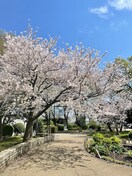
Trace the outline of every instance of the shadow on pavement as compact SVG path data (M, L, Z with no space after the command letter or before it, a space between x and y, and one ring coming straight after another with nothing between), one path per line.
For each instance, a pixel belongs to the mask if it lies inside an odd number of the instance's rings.
M21 158L24 161L22 165L21 161L18 167L25 170L30 168L28 167L32 167L34 166L46 171L53 169L57 170L62 169L65 167L68 167L73 168L77 166L82 167L87 167L83 164L84 158L86 158L85 160L89 161L87 156L88 155L84 153L84 150L78 147L79 142L75 142L74 140L74 146L68 144L72 144L71 141L72 140L63 140L59 141L59 140L53 143L44 145L44 146L33 150L33 151L28 152L26 155Z

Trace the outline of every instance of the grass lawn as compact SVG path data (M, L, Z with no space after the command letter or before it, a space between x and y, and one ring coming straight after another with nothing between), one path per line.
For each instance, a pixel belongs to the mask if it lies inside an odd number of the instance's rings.
M12 147L17 144L21 143L23 139L21 136L12 136L14 137L9 137L9 138L2 141L0 141L0 152L11 147Z

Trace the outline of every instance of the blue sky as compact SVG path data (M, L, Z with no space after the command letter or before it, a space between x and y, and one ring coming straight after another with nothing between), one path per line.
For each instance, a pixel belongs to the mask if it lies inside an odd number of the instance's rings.
M102 55L107 49L108 52L104 59L107 60L112 60L119 56L126 58L132 55L132 0L20 0L0 0L0 8L1 6L0 15L0 29L8 31L12 31L18 33L23 31L27 28L28 20L29 19L32 26L35 30L38 26L39 28L38 35L48 39L49 36L56 37L60 37L58 43L60 47L64 47L64 43L68 43L71 45L81 42L83 43L85 47L90 47L100 51Z

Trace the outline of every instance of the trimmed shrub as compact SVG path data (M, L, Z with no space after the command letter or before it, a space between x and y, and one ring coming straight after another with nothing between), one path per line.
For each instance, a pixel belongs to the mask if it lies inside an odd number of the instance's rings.
M76 120L76 122L77 126L78 126L84 130L86 130L88 128L86 124L86 118L82 116Z
M58 128L58 131L64 131L64 124L57 124Z
M73 127L72 124L68 124L67 128L70 129Z
M80 128L77 124L73 123L74 124L68 124L68 130L80 130Z
M18 123L14 124L13 128L14 126L14 131L16 134L20 134L25 132L25 128L24 124L20 123Z
M44 134L46 130L46 126L43 120L44 119L37 119L39 120L35 122L33 130L34 129L35 130L37 135L39 136L43 136L43 134Z
M82 128L80 126L79 131L80 132L82 132Z
M101 126L99 125L97 125L96 128L97 131L101 131Z
M3 129L3 135L4 137L8 136L12 136L14 131L14 130L13 126L9 125L5 125Z
M95 122L97 121L91 120L87 126L88 126L88 129L96 130L97 131L101 131L101 126L100 125Z
M128 136L130 140L131 138L132 140L132 131L130 131Z
M54 125L54 124L53 120L48 121L50 120L48 119L49 120L45 119L41 119L45 125L49 125L50 122L50 125Z
M129 133L131 132L127 131L123 131L119 133L120 138L124 139L128 139L129 137Z
M97 125L97 124L94 120L90 120L89 125L88 123L88 128L94 130L96 129Z
M54 125L50 125L50 127L51 133L55 133L58 132L58 127Z

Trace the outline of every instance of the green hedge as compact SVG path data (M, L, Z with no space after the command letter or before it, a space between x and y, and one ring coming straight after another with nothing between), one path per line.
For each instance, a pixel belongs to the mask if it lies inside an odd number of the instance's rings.
M129 135L130 131L123 131L119 133L120 138L124 139L128 139L129 137Z
M51 133L55 133L58 132L58 127L54 125L50 125L50 127Z
M132 140L132 131L130 131L128 136L130 140L131 138Z
M36 131L37 136L43 136L45 134L47 127L44 122L43 119L39 119L35 122L34 127L35 132Z
M57 124L58 130L59 131L64 131L64 124Z
M15 123L17 124L14 124L13 128L14 126L14 133L19 134L20 134L25 132L25 128L24 124L20 123Z
M10 138L13 134L14 130L13 126L9 125L5 125L7 126L4 126L3 131L3 136L5 137L10 136Z
M80 130L80 127L74 123L72 124L68 124L68 130Z
M91 120L90 121L87 126L88 126L88 129L97 130L95 131L100 131L101 130L101 126L100 125L95 122L97 121Z

